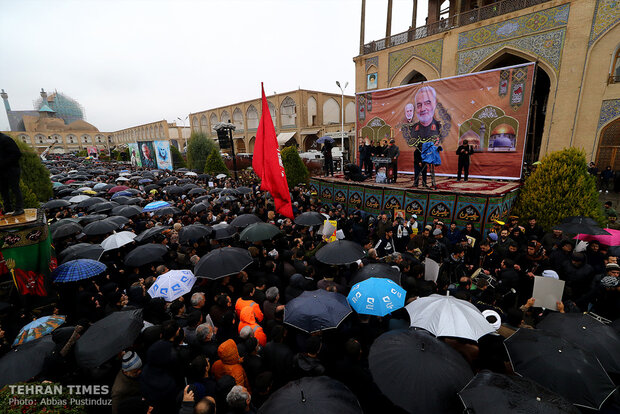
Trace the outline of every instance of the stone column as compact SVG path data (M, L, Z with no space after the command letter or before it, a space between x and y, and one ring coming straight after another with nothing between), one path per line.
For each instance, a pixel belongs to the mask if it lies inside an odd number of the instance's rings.
M437 22L439 19L439 9L440 5L438 0L429 0L428 3L428 13L427 24L431 24Z

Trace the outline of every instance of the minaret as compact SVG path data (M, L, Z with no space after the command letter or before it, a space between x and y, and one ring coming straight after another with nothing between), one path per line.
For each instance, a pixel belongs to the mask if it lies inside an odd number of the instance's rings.
M47 94L42 87L41 90L40 94L43 100L43 104L47 104Z
M8 94L2 88L0 95L2 98L4 102L5 109L7 112L7 113L12 110L11 109L8 99Z

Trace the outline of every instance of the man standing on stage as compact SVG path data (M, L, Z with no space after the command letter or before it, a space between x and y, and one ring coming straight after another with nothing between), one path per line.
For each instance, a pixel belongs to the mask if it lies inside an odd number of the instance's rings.
M20 187L20 169L19 160L22 154L16 142L10 136L0 133L0 194L3 200L5 214L8 215L18 216L24 213L23 204L23 199ZM13 211L12 205L11 192L15 198L15 210Z
M390 158L390 163L388 167L392 171L392 175L388 182L396 183L398 166L397 167L398 162L398 158L400 153L399 151L399 147L395 145L395 140L390 138L389 145L385 152L385 156Z
M474 152L472 146L468 145L468 140L463 140L462 144L457 148L456 153L458 156L458 168L457 181L461 181L461 174L464 170L464 181L468 181L469 166L470 162L470 157Z

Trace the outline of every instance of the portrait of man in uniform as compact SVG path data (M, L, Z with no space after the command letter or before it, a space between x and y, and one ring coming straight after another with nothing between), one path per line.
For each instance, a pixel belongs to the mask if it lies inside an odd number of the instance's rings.
M430 86L424 86L417 91L415 98L415 111L418 121L407 127L407 136L403 131L403 135L409 146L417 146L425 142L433 141L440 142L441 124L435 117L435 112L437 105L437 101L436 92L434 88Z

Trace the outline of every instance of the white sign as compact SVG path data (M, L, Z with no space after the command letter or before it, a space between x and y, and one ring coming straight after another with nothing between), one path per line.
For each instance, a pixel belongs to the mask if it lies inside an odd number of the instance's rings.
M548 277L536 276L535 277L532 297L536 300L534 306L558 311L556 302L561 302L565 284L565 281Z

